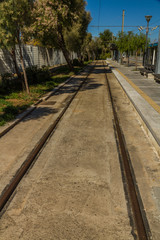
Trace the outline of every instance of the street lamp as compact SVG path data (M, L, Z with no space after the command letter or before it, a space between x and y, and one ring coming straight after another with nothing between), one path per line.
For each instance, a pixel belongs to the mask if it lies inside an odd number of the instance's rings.
M147 22L146 35L146 43L145 48L144 61L144 66L146 66L147 60L148 50L147 52L148 41L148 37L149 27L149 23L152 17L153 16L148 15L146 16L145 17L145 18Z

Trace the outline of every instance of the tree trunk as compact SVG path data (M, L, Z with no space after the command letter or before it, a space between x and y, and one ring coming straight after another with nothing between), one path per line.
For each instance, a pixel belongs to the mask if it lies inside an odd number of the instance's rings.
M90 53L91 52L87 51L88 59L89 62L90 60Z
M81 56L79 50L77 53L78 60L80 63L81 59Z
M83 64L83 57L81 53L81 51L78 51L77 53L78 59L81 64Z
M27 94L30 94L30 90L29 89L27 77L25 69L23 56L22 53L21 43L19 39L18 38L18 43L20 54L21 65L22 67L24 78L25 87Z
M138 62L137 55L138 51L136 51L136 69L137 71Z
M73 71L73 67L69 54L68 50L67 50L63 35L62 31L62 27L60 25L58 28L58 42L59 46L62 51L67 63L70 70Z
M94 61L96 60L96 56L94 52L93 51Z
M51 66L50 62L50 58L48 48L44 49L46 50L47 58L48 67L49 66Z
M128 53L128 68L129 66L129 51Z
M121 64L123 64L123 55L124 54L120 53Z
M10 54L12 58L14 65L16 73L19 79L21 80L21 74L18 68L16 57L15 48L12 48Z

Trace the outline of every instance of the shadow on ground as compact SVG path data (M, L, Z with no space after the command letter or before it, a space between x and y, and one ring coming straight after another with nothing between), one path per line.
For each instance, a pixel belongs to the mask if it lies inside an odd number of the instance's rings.
M37 120L37 119L41 120L41 118L43 118L49 115L58 113L59 111L59 109L54 108L52 103L51 102L49 98L47 102L46 100L46 104L38 105L37 109L35 110L30 114L22 120L24 122L32 120ZM83 81L85 79L85 75L84 77L80 76L79 78L73 78L70 82L66 84L55 93L54 92L54 96L58 96L64 94L70 94L75 93L79 86ZM94 78L91 78L89 76L85 84L81 90L79 91L86 91L95 89L101 87L103 84L98 83L94 81ZM93 74L100 74L109 73L112 71L109 69L104 69L104 65L99 65L90 73ZM65 106L68 102L70 98L70 96L67 96L62 103L63 106ZM47 103L48 101L48 105Z

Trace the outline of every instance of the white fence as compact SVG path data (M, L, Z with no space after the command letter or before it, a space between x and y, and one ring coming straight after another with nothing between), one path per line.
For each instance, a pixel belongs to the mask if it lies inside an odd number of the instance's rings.
M51 48L49 49L37 46L28 45L24 45L22 50L23 50L24 61L25 63L25 67L30 67L28 66L36 65L39 67L44 66L42 65L48 66L52 66L66 63L66 61L62 52L58 50L52 49ZM15 73L15 70L13 62L11 57L8 51L3 49L0 49L0 74L2 74L8 72ZM16 47L16 54L18 66L20 70L22 70L21 68L19 54L18 47ZM77 58L77 55L74 53L72 53L72 59Z

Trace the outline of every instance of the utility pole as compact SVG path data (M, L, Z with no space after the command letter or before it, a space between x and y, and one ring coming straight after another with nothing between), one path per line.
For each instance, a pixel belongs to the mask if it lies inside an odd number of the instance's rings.
M122 21L122 35L124 31L124 22L125 10L123 10Z
M122 32L121 36L123 39L124 26L124 22L125 10L123 10L122 21L122 29L121 34ZM123 55L122 57L123 53L120 52L121 65L122 63L123 65Z
M156 67L155 72L156 74L160 74L160 25L159 27L159 34L158 47L157 58L156 63Z
M147 63L148 51L148 37L149 27L149 23L152 17L153 16L148 15L146 16L145 17L147 22L146 35L146 42L145 46L144 61L144 65L145 67Z

